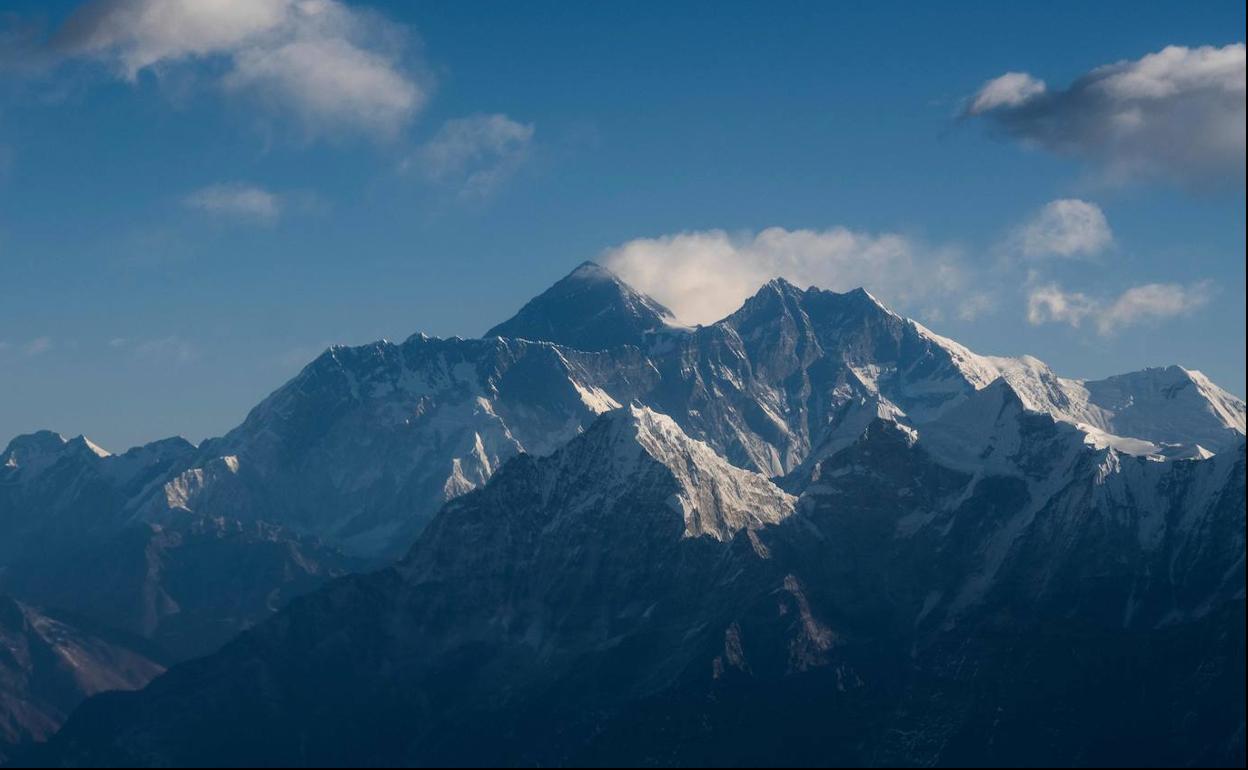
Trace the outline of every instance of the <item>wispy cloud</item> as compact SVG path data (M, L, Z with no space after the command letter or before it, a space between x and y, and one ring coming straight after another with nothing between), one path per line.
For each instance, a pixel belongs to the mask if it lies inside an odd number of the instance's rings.
M1240 43L1219 48L1171 46L1140 58L1099 67L1076 79L1068 88L1055 90L1027 73L1011 72L988 82L968 101L965 116L986 119L1009 136L1051 151L1086 158L1096 163L1111 182L1161 176L1189 186L1213 182L1243 185L1245 167L1245 46Z
M212 215L221 216L253 223L271 224L279 218L282 208L281 198L272 192L248 183L236 182L210 185L191 192L183 198L183 204L189 208Z
M119 337L110 339L106 344L110 349L127 352L136 359L165 363L184 363L194 360L197 356L197 350L191 342L177 335L168 335L163 337L144 339L131 339Z
M43 354L51 350L54 346L54 342L51 337L45 336L40 336L31 340L24 345L22 349L27 356L35 356Z
M1097 255L1113 244L1113 234L1105 215L1096 204L1077 199L1058 199L1047 204L1029 220L1013 232L1012 241L1022 255L1029 258L1058 257L1084 257Z
M404 164L405 168L419 172L431 181L452 186L465 198L484 198L492 194L517 171L529 156L535 132L535 125L521 123L501 114L489 114L449 120Z
M687 323L710 323L728 315L770 278L783 277L801 286L811 285L841 291L863 286L899 307L919 307L929 314L948 311L966 319L992 306L990 297L971 291L957 249L930 247L901 235L861 233L841 227L824 230L789 230L775 226L754 234L733 235L721 230L697 231L634 240L607 251L602 260L631 284L657 298Z
M1031 324L1062 323L1077 327L1087 321L1093 322L1099 334L1107 336L1134 325L1157 323L1191 313L1208 303L1210 288L1206 282L1192 284L1156 283L1131 287L1115 298L1093 297L1080 292L1069 292L1052 283L1034 287L1028 296L1028 319Z
M356 133L390 139L426 104L433 83L408 64L405 29L376 14L355 9L337 0L93 0L74 13L55 38L54 46L63 56L100 61L120 77L133 82L145 70L158 74L196 62L213 62L218 85L227 93L250 97L274 116L292 116L310 136Z

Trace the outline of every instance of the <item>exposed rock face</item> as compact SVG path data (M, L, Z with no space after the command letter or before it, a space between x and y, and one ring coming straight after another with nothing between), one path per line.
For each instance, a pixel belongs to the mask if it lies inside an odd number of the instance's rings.
M5 596L0 596L0 761L6 761L7 753L34 742L44 740L56 730L71 710L87 697L104 691L137 689L165 670L163 666L139 650L142 644L115 634L88 630L63 617L50 615Z
M332 348L253 410L241 426L220 439L206 442L196 465L150 493L136 508L143 519L158 521L189 511L276 523L327 540L363 557L402 553L444 501L479 486L507 459L522 451L547 453L574 436L599 413L620 406L601 385L624 381L642 364L637 354L616 358L561 349L551 344L509 340L440 340L417 335L401 344L382 342L360 348Z

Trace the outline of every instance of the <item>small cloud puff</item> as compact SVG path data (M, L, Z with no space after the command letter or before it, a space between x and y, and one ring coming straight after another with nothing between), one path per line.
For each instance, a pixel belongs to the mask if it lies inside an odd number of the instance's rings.
M1013 239L1019 252L1027 258L1096 256L1112 245L1113 235L1104 213L1096 204L1077 199L1059 199L1046 204L1039 212L1014 232Z

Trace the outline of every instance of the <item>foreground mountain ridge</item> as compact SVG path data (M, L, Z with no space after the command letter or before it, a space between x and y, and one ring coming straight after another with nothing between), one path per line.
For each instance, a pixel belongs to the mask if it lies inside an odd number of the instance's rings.
M89 701L34 761L58 764L716 764L757 761L800 764L1170 763L1188 760L1230 765L1243 756L1244 448L1203 461L1158 462L1087 444L1078 429L1027 408L1003 380L921 433L879 417L851 444L822 461L797 502L762 477L729 466L669 420L641 406L614 409L549 456L517 455L480 488L449 502L396 567L339 581L302 600L208 658L179 666L140 693L120 693ZM730 520L731 498L714 494L682 503L690 478L747 485L755 517L732 529L690 528L690 521ZM968 424L985 442L966 451L1001 458L976 470L944 465L947 447ZM1130 686L1140 675L1155 678L1145 690Z

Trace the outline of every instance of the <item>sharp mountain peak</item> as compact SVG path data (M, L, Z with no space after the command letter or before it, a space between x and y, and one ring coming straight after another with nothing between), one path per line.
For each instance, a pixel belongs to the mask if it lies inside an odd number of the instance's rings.
M595 263L587 261L523 306L516 315L486 332L485 337L513 337L554 342L581 350L600 350L629 344L642 345L646 334L675 324L675 315L658 301L631 287L611 271Z

